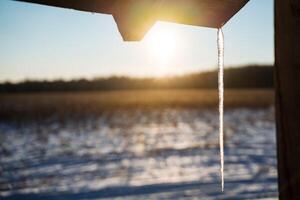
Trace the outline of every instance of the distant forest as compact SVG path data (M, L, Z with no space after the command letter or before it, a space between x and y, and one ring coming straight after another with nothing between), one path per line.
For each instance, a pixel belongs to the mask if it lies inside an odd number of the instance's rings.
M29 80L18 83L10 83L8 82L0 84L0 93L17 92L36 92L51 91L55 92L64 91L93 91L100 90L98 91L117 90L140 89L217 89L217 83L218 73L215 69L214 71L195 73L178 76L159 78L135 78L123 76L117 76L97 78L90 80L82 79L67 81L62 80L46 81L39 81ZM225 69L224 78L225 84L225 88L239 89L246 88L272 88L274 83L273 78L273 66L266 65L264 66L254 65L250 66L230 68Z

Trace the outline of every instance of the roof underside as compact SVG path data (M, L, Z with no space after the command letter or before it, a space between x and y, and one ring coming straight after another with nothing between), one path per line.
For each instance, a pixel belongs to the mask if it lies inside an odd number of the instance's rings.
M119 30L122 36L125 41L134 41L141 40L146 33L157 20L167 21L172 22L190 25L201 26L215 28L220 28L250 0L16 0L20 1L40 4L84 11L96 13L112 14L117 24Z

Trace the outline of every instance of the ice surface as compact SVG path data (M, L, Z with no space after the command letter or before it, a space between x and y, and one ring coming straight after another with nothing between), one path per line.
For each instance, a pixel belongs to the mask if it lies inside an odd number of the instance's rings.
M253 199L260 198L277 199L277 180L274 113L273 109L228 109L224 116L225 122L224 142L226 157L226 167L224 171L226 178L226 189L223 193L218 190L219 178L219 151L218 128L219 113L213 110L179 109L173 109L158 109L144 110L140 109L108 111L97 117L75 121L71 120L63 123L54 118L42 123L28 122L22 124L18 123L0 123L0 199L7 199L71 199L217 199Z

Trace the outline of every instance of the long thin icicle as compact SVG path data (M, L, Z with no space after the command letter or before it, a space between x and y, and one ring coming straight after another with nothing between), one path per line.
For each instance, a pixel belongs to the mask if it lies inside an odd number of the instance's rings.
M221 168L220 169L221 173L221 177L222 193L224 190L224 143L223 124L224 104L224 76L223 78L224 72L224 36L221 28L219 28L218 31L218 37L217 41L218 45L218 66L219 70L218 75L218 80L219 100L219 134L220 154L220 164Z

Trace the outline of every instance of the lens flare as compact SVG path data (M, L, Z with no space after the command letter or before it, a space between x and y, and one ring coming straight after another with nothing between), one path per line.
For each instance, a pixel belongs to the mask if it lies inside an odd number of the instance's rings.
M158 24L158 25L154 26L146 36L145 38L145 42L148 53L156 66L156 71L158 76L160 76L168 74L171 70L170 68L173 60L175 59L176 53L178 51L179 41L175 31L168 26L166 26Z

